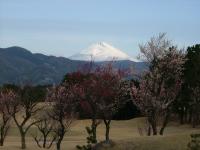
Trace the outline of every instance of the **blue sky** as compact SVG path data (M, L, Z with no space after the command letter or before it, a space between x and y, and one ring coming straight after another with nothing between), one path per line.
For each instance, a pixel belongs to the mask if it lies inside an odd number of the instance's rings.
M170 39L181 47L186 47L193 44L200 43L200 0L0 0L0 47L17 46L21 46L30 50L33 52L38 52L50 55L62 56L66 56L66 57L78 52L93 43L101 41L107 42L122 50L131 56L137 56L139 52L138 44L146 42L151 37L161 32L166 32L169 39Z

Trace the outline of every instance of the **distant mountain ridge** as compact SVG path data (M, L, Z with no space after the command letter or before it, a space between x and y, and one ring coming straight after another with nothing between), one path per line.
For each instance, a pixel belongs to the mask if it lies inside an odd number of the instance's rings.
M15 46L15 47L4 48L0 48L0 85L8 83L11 83L19 85L28 84L38 84L42 85L49 84L57 84L62 80L64 75L67 73L75 71L81 68L85 63L86 65L86 61L71 60L67 58L62 57L48 56L42 54L36 53L32 53L26 49L19 47ZM114 62L114 66L118 68L129 68L129 67L134 65L136 69L136 70L141 71L145 69L146 68L146 64L142 62L135 62L127 60L120 60L122 61L118 61ZM106 62L97 62L101 64Z

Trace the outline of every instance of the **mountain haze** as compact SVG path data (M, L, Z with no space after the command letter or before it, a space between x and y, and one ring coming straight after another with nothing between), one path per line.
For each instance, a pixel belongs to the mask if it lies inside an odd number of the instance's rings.
M89 61L87 61L71 60L67 58L62 57L48 56L42 54L36 53L32 53L26 49L19 47L14 47L4 48L0 48L0 71L1 69L0 78L0 85L7 83L12 83L20 85L21 84L39 84L43 85L48 84L56 84L60 82L65 74L71 72L75 71L79 69L85 64ZM115 61L113 65L117 68L129 68L132 66L134 66L136 70L140 71L144 70L145 67L146 69L146 64L142 62L135 62L128 60L118 60L120 61ZM107 62L105 61L101 61L103 62L95 62L98 64L103 64Z
M75 71L78 67L80 64L80 62L71 61L71 60L62 57L48 56L41 54L34 54L27 50L23 48L17 47L10 47L5 49L1 48L0 51L0 68L1 72L0 77L0 84L6 83L25 84L23 83L30 84L34 84L32 83L41 84L51 84L60 82L60 81L65 73Z

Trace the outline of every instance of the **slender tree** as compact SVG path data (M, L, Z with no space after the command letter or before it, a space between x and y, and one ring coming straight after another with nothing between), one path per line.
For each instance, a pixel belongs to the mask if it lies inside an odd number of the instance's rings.
M2 89L0 92L0 118L1 116L0 121L0 146L3 146L5 138L6 138L8 131L10 127L10 124L11 116L8 112L8 111L10 108L11 107L10 102L16 99L17 97L17 95L12 90L6 89Z
M54 133L55 133L57 137L56 142L56 146L57 150L60 150L61 148L61 144L66 133L67 132L68 132L71 126L71 125L75 118L75 110L76 100L74 95L74 91L75 89L70 84L64 85L66 86L61 85L57 87L53 87L48 93L47 97L47 101L49 101L52 105L52 109L50 113L49 114L50 118L54 121Z
M39 132L39 134L34 134L32 135L39 148L44 148L48 149L51 148L52 144L54 143L57 138L57 136L54 132L55 128L54 125L54 121L50 120L49 117L50 116L44 115L42 118L40 117L41 122L35 124L35 125L37 128ZM47 111L46 109L45 111Z
M120 70L116 70L112 67L112 63L110 63L103 66L95 66L95 68L90 67L90 69L86 69L87 71L82 72L85 76L84 80L78 84L76 85L77 89L77 94L79 98L79 102L85 113L86 112L91 115L90 116L92 121L91 130L93 134L92 139L93 137L93 143L97 143L96 135L96 131L97 127L99 124L99 118L103 119L104 122L106 126L106 132L105 136L106 138L106 142L109 142L109 135L111 119L113 118L113 116L117 111L120 105L123 101L122 98L127 92L126 93L127 88L124 88L125 82L122 82L122 78L125 73L125 71Z
M73 85L75 89L76 93L75 92L76 98L77 102L78 100L79 106L79 112L81 109L83 113L84 111L84 114L87 114L90 119L91 117L91 127L88 128L91 128L92 135L92 137L91 143L97 143L97 134L96 136L97 127L101 122L98 118L97 103L96 103L98 98L99 97L95 96L93 92L95 88L95 82L96 77L94 73L94 71L97 66L96 67L92 61L91 62L84 65L81 70L77 71L78 72L71 73L66 75L63 81L63 85Z
M10 102L11 107L8 112L12 117L16 125L19 130L21 137L21 148L24 149L26 148L26 142L25 138L27 133L32 126L37 123L41 121L42 120L34 120L34 118L38 113L38 112L42 110L43 108L38 105L38 101L39 102L43 100L45 95L45 91L41 92L41 89L37 87L27 86L25 86L20 89L18 94L19 96L20 97Z
M106 127L105 139L106 143L110 143L110 139L109 137L111 120L112 120L114 115L119 109L121 107L126 103L126 99L128 94L128 85L123 82L123 76L124 78L126 72L121 70L116 69L116 71L112 66L112 64L108 64L106 65L96 69L95 72L96 79L93 83L95 88L93 90L94 95L96 95L97 101L96 100L97 105L97 109L99 112L100 117L102 118L104 123Z
M97 143L97 134L96 136L97 127L100 123L100 121L98 119L98 109L97 102L98 98L94 93L94 89L96 88L94 83L95 83L94 77L95 78L94 74L89 74L90 77L85 79L84 81L77 86L79 92L77 92L79 97L79 102L81 106L81 107L86 114L89 114L92 123L91 124L91 129L93 136L93 143Z

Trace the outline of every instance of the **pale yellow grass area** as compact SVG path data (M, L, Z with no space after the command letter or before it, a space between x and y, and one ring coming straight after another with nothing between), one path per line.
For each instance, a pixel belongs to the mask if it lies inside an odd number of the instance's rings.
M190 140L190 133L196 133L200 132L200 128L193 129L190 125L180 125L177 123L171 123L166 129L164 136L153 136L149 137L145 136L140 136L138 132L138 126L142 126L144 122L144 118L137 118L132 120L122 121L112 121L111 123L110 138L115 142L115 146L112 148L106 148L112 150L183 150L187 148L187 144ZM71 129L66 135L63 141L62 146L62 150L76 150L76 145L86 144L86 138L87 134L85 130L85 126L90 126L90 120L76 120L72 125ZM10 130L5 142L5 146L0 147L0 149L5 150L16 150L20 149L20 136L17 128L13 126ZM31 136L31 134L37 132L36 128L32 127L26 138L27 150L39 150L35 142ZM97 131L98 141L104 141L105 128L103 123L98 127ZM54 146L49 150L55 150Z

